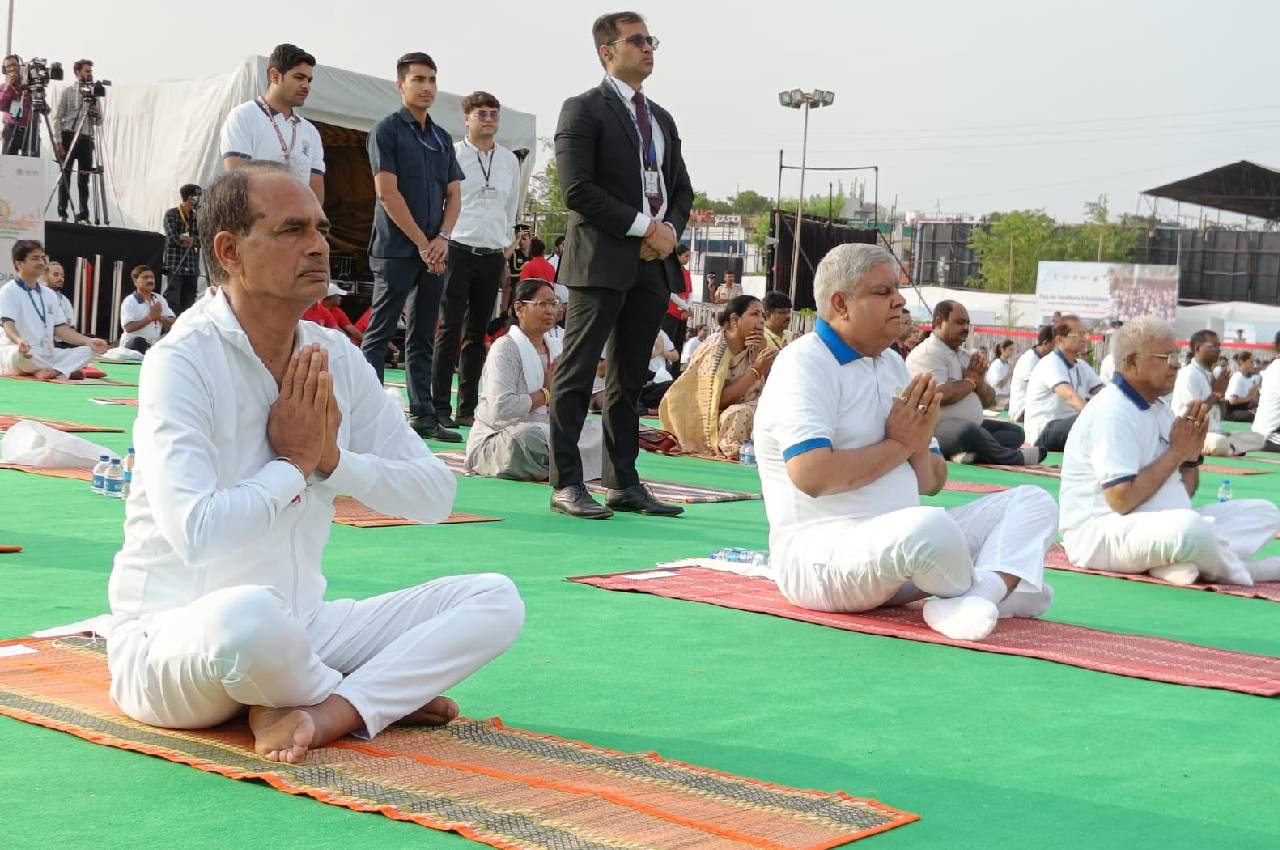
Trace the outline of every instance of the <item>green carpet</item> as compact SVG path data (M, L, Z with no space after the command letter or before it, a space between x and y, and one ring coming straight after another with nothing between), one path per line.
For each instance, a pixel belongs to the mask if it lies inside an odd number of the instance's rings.
M874 848L1272 848L1279 846L1280 704L1264 698L1133 680L1044 662L843 632L710 606L603 591L564 582L568 575L639 568L728 545L764 548L767 536L762 502L694 505L678 521L624 515L595 524L549 514L547 489L514 482L461 479L456 510L503 516L503 523L375 529L334 527L325 560L331 597L366 596L447 573L496 569L514 577L528 605L526 632L510 652L451 693L471 716L501 715L509 724L621 750L655 750L667 757L769 781L869 796L923 815L922 822L868 840ZM2 847L26 848L249 847L313 848L466 847L462 838L302 799L0 718L0 798L6 803ZM0 471L0 544L21 544L25 552L1 557L0 635L11 636L102 612L111 559L121 539L122 504L94 495L80 483ZM1055 619L1111 630L1151 634L1270 655L1280 654L1280 605L1073 574L1053 573ZM131 388L54 386L2 381L0 409L128 428L135 409L92 405L90 396L130 396ZM737 489L757 487L754 470L710 461L643 455L642 475ZM1056 488L1057 481L952 465L955 479ZM1275 498L1280 492L1276 474L1234 478L1235 497ZM86 435L115 450L127 448L128 434ZM948 493L934 503L961 504L973 496ZM113 376L136 375L136 367L108 367ZM1216 493L1218 476L1206 475L1203 492Z

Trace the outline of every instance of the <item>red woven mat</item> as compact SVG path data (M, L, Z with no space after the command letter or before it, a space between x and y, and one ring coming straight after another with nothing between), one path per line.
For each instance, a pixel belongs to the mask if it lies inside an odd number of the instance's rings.
M0 463L0 469L14 470L49 477L73 479L88 482L92 480L92 470L72 467L39 467L22 464Z
M422 525L418 521L402 517L380 513L349 496L341 495L334 499L335 516L333 521L340 524L363 528L414 525ZM501 521L498 517L485 516L462 513L452 513L441 524L457 524Z
M1211 592L1246 598L1258 598L1280 603L1280 582L1261 582L1251 586L1216 583L1197 583L1190 585L1178 585L1151 576L1145 573L1131 574L1102 570L1094 570L1073 566L1067 560L1063 550L1055 546L1046 556L1045 566L1052 569L1093 575L1097 575L1144 583Z
M31 376L23 375L9 375L0 377L14 380L35 381L52 384L83 386L89 385L106 386L125 386L132 387L138 385L131 383L123 382L108 378L88 377L74 380L65 378L57 378L41 380Z
M974 465L983 468L1053 478L1060 478L1061 471L1058 467L1043 465L1010 465L988 464L976 464Z
M990 637L980 642L951 640L927 627L920 613L920 603L856 614L818 612L794 606L783 597L772 580L694 567L677 568L577 577L568 580L613 591L629 591L759 613L856 632L966 648L986 652L1037 658L1082 668L1142 679L1267 696L1280 695L1280 659L1185 643L1167 639L1110 632L1042 619L1004 619Z
M1273 470L1258 469L1243 467L1218 464L1212 464L1205 462L1200 467L1200 471L1205 472L1236 476L1247 475L1271 474Z
M1009 487L993 484L954 481L948 480L944 486L944 491L959 492L965 492L987 494L1006 491Z
M65 432L124 432L121 428L98 426L82 423L17 414L0 413L0 431L7 430L20 420L28 420L38 422L52 428Z

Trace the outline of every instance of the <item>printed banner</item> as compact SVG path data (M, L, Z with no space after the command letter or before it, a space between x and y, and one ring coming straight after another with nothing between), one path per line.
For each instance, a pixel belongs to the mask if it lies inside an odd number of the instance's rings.
M34 239L44 241L44 218L43 207L45 202L44 161L38 158L17 156L0 156L0 279L12 277L14 272L10 259L14 242L21 239Z
M1039 262L1036 292L1038 313L1045 319L1050 318L1054 312L1077 315L1088 324L1127 321L1138 316L1149 315L1172 322L1176 312L1179 270L1177 266L1084 262Z

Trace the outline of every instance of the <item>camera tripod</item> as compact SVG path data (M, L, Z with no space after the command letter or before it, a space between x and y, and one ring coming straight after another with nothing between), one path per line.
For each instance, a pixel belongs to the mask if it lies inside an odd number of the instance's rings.
M59 163L60 173L58 183L46 202L45 209L46 213L56 194L63 191L74 220L89 222L91 209L78 209L72 198L71 185L71 167L74 155L80 142L87 140L91 150L91 166L89 170L89 206L92 210L92 221L93 225L110 224L105 181L105 170L100 131L101 118L91 114L97 103L97 97L85 95L79 88L67 88L62 97L80 95L82 102L78 123ZM55 137L49 123L46 104L44 114L46 129L55 148L60 144L60 137Z

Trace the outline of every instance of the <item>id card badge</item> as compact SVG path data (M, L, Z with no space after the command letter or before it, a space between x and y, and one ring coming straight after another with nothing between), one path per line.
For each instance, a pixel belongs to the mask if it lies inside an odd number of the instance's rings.
M11 117L15 119L20 119L22 116L22 100L20 97L14 99L11 103L9 110Z
M661 197L661 192L659 181L659 173L655 170L644 170L645 195L651 197Z
M485 185L480 189L479 196L482 200L497 200L498 194L496 187L488 185Z

